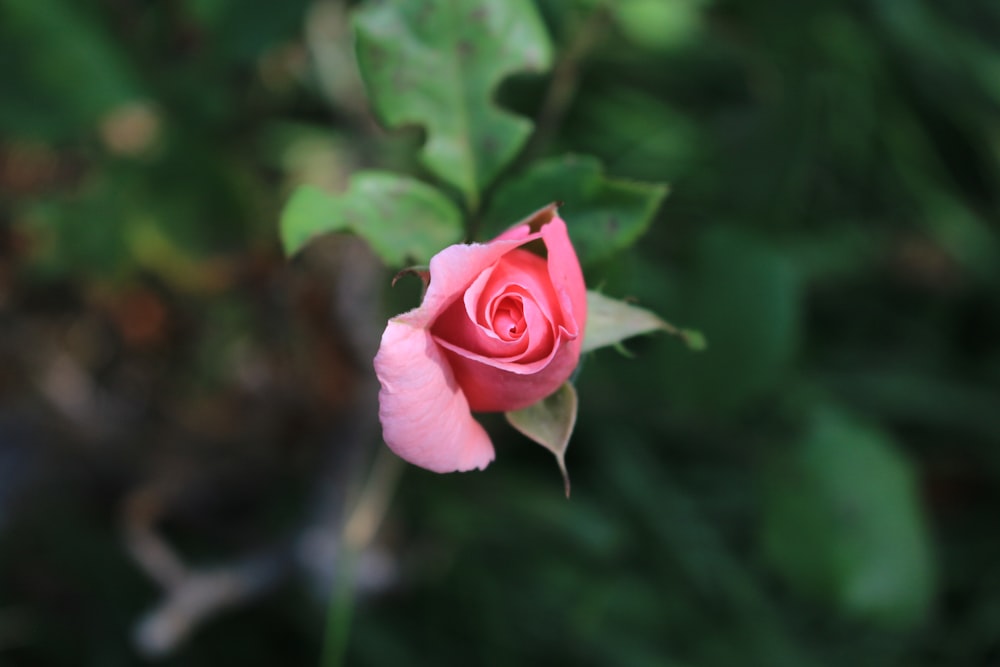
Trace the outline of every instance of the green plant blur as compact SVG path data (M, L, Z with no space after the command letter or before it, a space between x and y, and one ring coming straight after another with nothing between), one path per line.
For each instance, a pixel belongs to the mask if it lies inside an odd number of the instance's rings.
M371 551L360 553L344 663L349 665L974 666L1000 661L1000 186L1000 3L888 1L536 0L543 26L553 46L514 44L539 67L502 80L496 99L520 119L478 111L511 140L511 165L475 151L445 158L422 149L425 132L404 122L390 131L379 126L398 106L372 108L354 57L351 3L249 0L10 0L0 5L0 480L0 666L313 665L319 661L334 559L311 566L304 536L315 517L344 516L379 447L370 361L385 317L416 304L416 286L393 278L356 238L328 237L289 263L277 224L294 188L307 183L316 202L394 172L440 188L406 211L398 235L382 231L381 257L425 254L431 241L405 224L436 220L441 243L455 235L458 209L480 233L497 230L541 181L559 187L571 229L574 207L587 219L589 198L671 187L647 232L640 215L612 243L586 232L587 284L703 332L710 346L698 355L664 335L630 340L627 357L608 349L586 355L577 383L580 416L567 456L574 496L566 502L552 457L494 416L485 418L499 453L487 471L443 476L406 468ZM156 556L160 538L196 571L274 554L288 576L193 625L191 634L163 649L138 627L182 572ZM487 59L465 74L487 88L505 68ZM369 207L360 187L342 206ZM531 3L469 2L487 9ZM575 169L584 186L560 181Z

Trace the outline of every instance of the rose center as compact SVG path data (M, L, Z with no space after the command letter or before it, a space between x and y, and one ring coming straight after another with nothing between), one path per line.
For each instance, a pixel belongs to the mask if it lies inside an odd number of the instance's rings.
M497 301L493 310L492 321L493 330L502 340L511 341L519 339L526 329L526 323L523 311L523 304L520 297L507 296Z

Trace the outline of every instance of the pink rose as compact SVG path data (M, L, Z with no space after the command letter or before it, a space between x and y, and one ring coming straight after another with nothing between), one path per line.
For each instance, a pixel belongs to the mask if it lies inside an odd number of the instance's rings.
M495 456L487 431L472 417L471 411L494 412L522 409L550 395L567 380L578 363L586 318L586 290L579 262L569 239L565 222L557 215L555 206L549 206L486 244L453 244L430 259L430 282L420 307L388 320L374 364L381 385L379 414L385 442L398 455L411 463L440 473L484 468Z

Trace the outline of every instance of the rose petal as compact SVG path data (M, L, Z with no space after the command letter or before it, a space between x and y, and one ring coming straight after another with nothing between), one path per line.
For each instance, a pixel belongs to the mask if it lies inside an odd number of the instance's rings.
M575 337L579 337L586 319L587 306L586 297L586 287L578 258L570 240L565 221L555 213L547 222L542 224L538 232L532 233L530 224L518 224L499 235L493 243L519 241L522 245L539 238L543 239L548 254L547 263L549 277L560 304L566 314L572 315L564 324L567 328L567 333Z
M494 449L487 433L472 416L467 398L459 387L443 352L435 343L429 331L413 327L395 318L389 321L374 361L375 370L381 384L379 417L382 424L384 440L395 453L409 462L436 472L450 472L484 468L494 459Z
M505 231L494 239L494 241L519 240L523 243L525 239L533 236L536 238L541 235L532 234L530 225L526 224L516 224Z
M462 387L471 410L479 412L502 412L520 409L533 404L553 392L569 378L579 361L579 349L574 347L575 340L554 345L551 356L535 362L525 363L498 361L451 348L446 343L441 342L456 378Z
M582 343L582 328L586 321L587 305L586 288L581 267L569 237L566 223L557 215L542 227L540 231L548 252L548 270L551 281L567 316L563 323L569 335L574 336L577 349Z
M558 304L558 314L548 315L556 326L551 343L540 345L548 351L543 357L527 353L518 358L507 358L480 354L473 348L453 344L445 335L436 337L439 343L448 352L447 357L472 409L476 411L507 411L527 407L556 390L571 375L579 360L583 326L586 316L586 289L579 263L570 241L565 221L554 215L537 233L530 233L529 225L518 225L501 236L502 242L519 241L522 245L539 237L543 239L547 254L547 270ZM499 266L492 272L490 283L500 270ZM529 325L529 335L534 333L536 326ZM435 333L442 331L435 326Z
M525 321L526 331L524 337L528 339L526 349L519 359L522 364L534 362L551 357L555 346L555 340L558 329L552 322L550 316L542 310L534 299L524 298L523 313Z
M393 319L419 328L430 326L452 303L459 299L470 284L485 270L497 262L504 254L521 245L521 241L509 240L507 241L494 241L487 244L460 244L447 247L433 257L429 264L430 283L420 306Z
M470 320L463 303L457 302L451 305L437 320L431 328L431 331L439 341L446 338L453 347L474 351L486 357L508 359L517 358L527 349L528 341L525 337L515 340L504 340L499 336L487 334L482 328Z
M421 306L389 321L375 365L382 387L380 394L380 417L386 442L401 457L417 465L439 472L485 467L495 455L487 434L468 411L506 411L528 406L556 390L570 375L578 363L586 312L586 292L581 271L563 221L554 214L532 232L532 225L518 225L488 244L454 245L435 255L430 264L431 280ZM546 248L545 275L533 269L516 270L522 246L542 238ZM507 341L491 331L501 302L511 318L522 315L526 329Z
M519 287L533 298L543 310L549 320L560 320L560 305L548 272L546 259L522 249L514 249L500 259L478 297L485 306L491 300L502 294L512 287Z
M465 350L480 357L508 361L516 361L526 358L532 361L551 356L555 325L562 321L562 307L550 284L546 262L543 258L516 247L499 259L496 264L485 269L466 290L461 302L453 302L434 323L432 331L439 341L447 342L451 349ZM495 330L494 318L498 304L512 298L522 303L522 312L529 330L514 338Z

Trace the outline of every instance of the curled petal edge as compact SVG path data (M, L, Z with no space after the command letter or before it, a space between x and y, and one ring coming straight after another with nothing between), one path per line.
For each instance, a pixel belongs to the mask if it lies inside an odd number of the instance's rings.
M382 424L384 440L393 452L410 463L438 473L483 469L494 459L494 449L486 431L472 416L467 398L459 387L444 354L427 330L410 326L394 319L389 321L374 361L375 370L381 384L379 417Z

